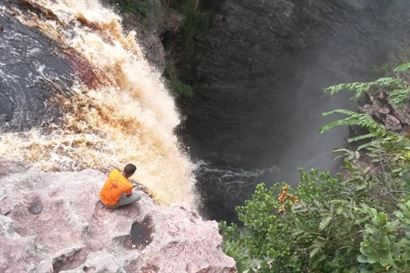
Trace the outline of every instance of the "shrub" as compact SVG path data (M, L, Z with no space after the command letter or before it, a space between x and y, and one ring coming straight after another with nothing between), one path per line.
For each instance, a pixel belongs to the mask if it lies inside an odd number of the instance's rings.
M410 272L410 140L405 136L389 131L367 114L338 109L324 115L342 114L346 117L324 125L321 131L324 132L338 126L360 126L367 130L366 134L350 138L349 142L362 142L353 149L337 149L345 163L345 175L332 176L328 171L311 170L307 172L301 170L299 186L295 187L283 184L268 188L263 183L257 186L252 198L236 209L239 219L243 224L242 229L233 224L221 223L221 231L224 237L224 251L236 259L239 272L281 273L300 272L330 272L343 273ZM368 92L375 92L379 90L389 92L398 88L409 88L406 78L398 74L390 78L382 78L374 82L337 85L325 91L334 93L347 89L353 91L356 99ZM405 73L408 66L400 66L395 73ZM409 97L404 96L400 98L402 104L409 103Z

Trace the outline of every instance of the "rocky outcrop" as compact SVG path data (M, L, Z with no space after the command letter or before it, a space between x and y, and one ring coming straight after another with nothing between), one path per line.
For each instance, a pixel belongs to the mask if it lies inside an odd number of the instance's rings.
M388 93L383 90L378 90L378 92L370 92L366 93L364 101L360 107L361 111L370 115L376 120L383 124L385 128L392 131L405 133L410 131L410 101L401 105L395 105L390 102L388 98Z
M185 205L180 204L169 207L159 207L146 195L136 204L116 210L107 209L97 202L97 194L105 177L103 173L93 170L85 170L80 172L46 173L34 168L27 168L16 163L0 162L0 272L8 273L27 272L45 273L50 272L100 272L177 273L181 272L198 273L236 273L234 260L223 253L221 247L222 239L218 232L218 227L216 221L204 221L193 211Z

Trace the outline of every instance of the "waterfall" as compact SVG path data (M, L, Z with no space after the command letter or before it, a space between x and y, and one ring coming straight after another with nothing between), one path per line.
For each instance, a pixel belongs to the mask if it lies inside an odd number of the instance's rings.
M174 129L181 121L172 97L164 85L159 73L148 64L139 45L134 31L128 32L123 30L120 17L113 11L103 6L96 0L79 1L75 0L24 0L25 8L0 9L1 13L7 16L15 16L22 24L39 30L43 34L58 43L61 50L60 54L67 56L75 71L73 84L68 91L48 90L55 93L50 101L44 103L57 103L64 113L62 120L58 123L44 125L26 132L4 132L0 134L0 158L23 161L47 171L81 170L87 168L105 169L121 168L128 162L137 164L136 180L150 189L157 201L163 204L178 202L194 203L194 179L192 173L193 165L181 148ZM43 81L52 82L59 78L43 72L44 66L38 65L37 72L43 77Z

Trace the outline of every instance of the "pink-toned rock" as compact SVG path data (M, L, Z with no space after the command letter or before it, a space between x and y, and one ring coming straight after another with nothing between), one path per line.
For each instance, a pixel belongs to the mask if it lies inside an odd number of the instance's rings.
M115 210L105 209L98 201L97 194L105 178L103 173L93 170L86 170L79 172L45 173L35 168L17 168L13 165L1 163L0 184L0 272L9 273L31 272L36 273L61 272L82 273L86 272L163 273L236 273L234 260L223 253L221 247L222 239L218 232L218 227L216 221L205 221L186 205L180 203L170 207L157 206L146 194L137 204Z
M381 107L379 110L379 113L384 114L389 114L390 113L390 109L386 106L383 106L385 107Z

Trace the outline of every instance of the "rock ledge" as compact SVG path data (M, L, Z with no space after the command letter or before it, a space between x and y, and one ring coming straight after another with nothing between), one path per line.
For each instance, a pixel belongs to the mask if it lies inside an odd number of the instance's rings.
M184 273L236 273L234 260L223 253L221 247L222 239L218 232L218 227L216 221L205 221L186 205L178 204L171 207L159 207L146 195L136 204L117 210L106 209L97 201L97 193L105 178L103 173L93 170L86 170L79 172L45 173L35 168L29 168L13 163L0 161L0 272L10 273L27 272L69 272L74 273L95 272Z

